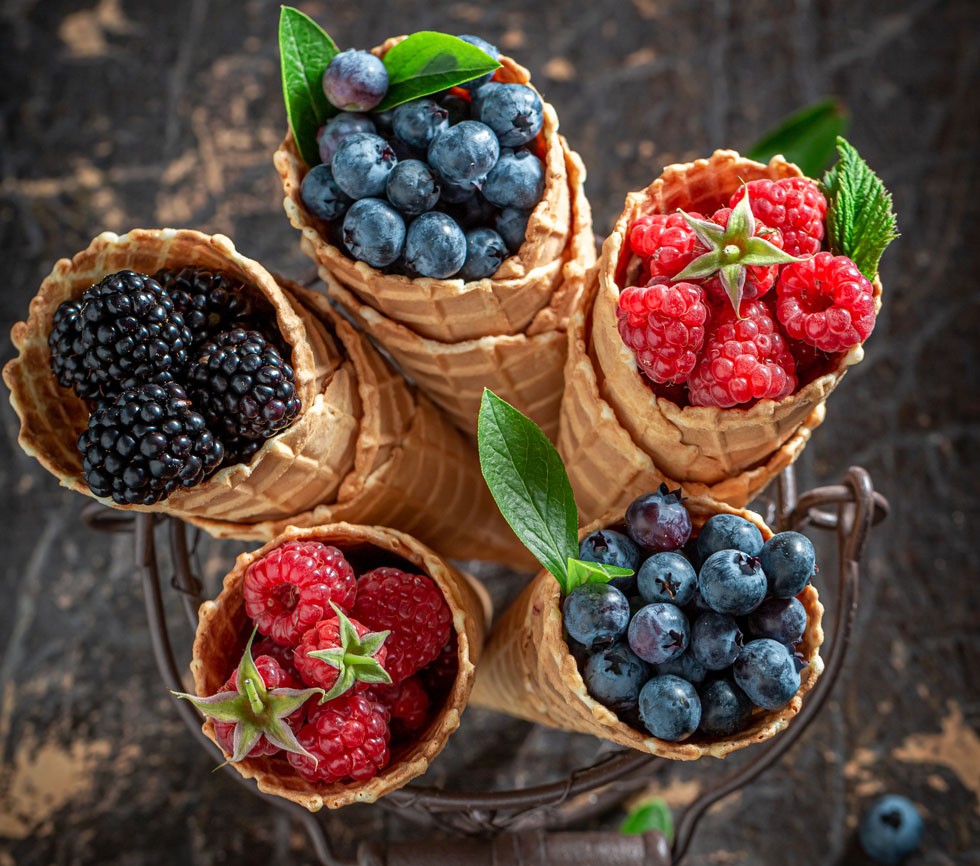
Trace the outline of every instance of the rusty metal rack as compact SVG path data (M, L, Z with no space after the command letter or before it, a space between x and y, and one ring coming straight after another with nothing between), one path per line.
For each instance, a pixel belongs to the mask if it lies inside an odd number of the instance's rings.
M823 708L843 668L857 607L859 566L872 526L888 514L888 502L874 490L868 471L853 466L838 485L819 487L797 496L795 474L791 466L778 477L766 507L766 520L780 531L810 527L836 532L838 555L837 605L832 640L825 670L787 730L753 749L754 760L706 789L678 816L673 844L657 831L632 836L609 832L576 832L565 829L614 806L631 792L650 785L665 759L629 750L615 752L557 782L519 789L492 791L453 791L413 784L384 796L376 805L425 821L447 837L418 842L363 842L354 859L339 857L318 818L293 802L260 793L254 783L227 769L245 788L295 818L306 829L316 860L324 866L567 866L591 862L611 866L681 866L699 822L710 806L756 779L792 747ZM173 572L170 584L180 594L188 621L195 628L203 587L193 568L187 525L171 517L115 511L94 503L83 510L83 519L94 530L133 533L135 564L142 577L148 624L157 667L167 689L182 691L181 674L174 657L164 607L157 529L166 526ZM174 708L203 747L220 761L224 757L201 730L202 719L190 703L174 700Z

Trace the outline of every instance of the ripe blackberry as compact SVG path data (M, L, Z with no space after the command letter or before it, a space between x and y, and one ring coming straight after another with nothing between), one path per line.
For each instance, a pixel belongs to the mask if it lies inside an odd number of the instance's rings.
M183 388L174 383L164 385L148 384L122 392L110 407L98 409L90 416L87 429L78 439L85 479L94 494L101 497L111 497L116 503L150 505L165 497L180 486L191 487L201 482L219 466L224 455L223 447L207 427L203 417L194 410Z
M84 292L79 300L62 302L55 314L55 326L49 337L52 367L62 384L68 382L80 397L91 400L99 396L112 396L147 383L166 384L179 377L187 364L191 334L173 303L158 282L146 276L127 269L107 276Z
M185 267L178 269L161 269L154 276L173 301L175 310L183 316L185 325L190 329L194 345L199 343L216 333L227 329L233 323L254 314L253 305L243 290L241 283L224 274L198 267Z
M233 328L204 343L197 349L188 374L188 386L192 401L203 414L209 426L221 437L235 440L259 440L270 437L290 424L300 411L301 403L296 395L294 373L276 348L257 331Z

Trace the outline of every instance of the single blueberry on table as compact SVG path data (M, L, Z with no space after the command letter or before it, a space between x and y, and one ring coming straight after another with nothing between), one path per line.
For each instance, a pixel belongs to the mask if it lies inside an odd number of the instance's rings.
M699 697L694 685L679 677L671 675L656 676L647 682L640 691L639 700L639 714L643 723L652 735L665 741L676 742L687 738L696 730L700 722L701 706Z
M564 600L562 607L564 626L572 638L585 646L592 647L608 644L625 634L630 618L630 607L625 595L614 587L599 583L585 583L571 591Z
M399 160L390 146L381 136L364 133L356 133L343 140L334 155L331 165L335 182L348 195L355 199L384 196L387 178Z
M590 655L585 665L582 675L588 691L593 698L615 712L636 712L640 689L649 678L649 667L633 653L625 642L620 640L607 647L602 648Z
M470 35L460 35L460 39L473 45L482 50L494 60L499 60L499 50L492 44L478 36ZM475 91L488 82L493 76L495 72L490 72L462 84L461 87L469 91Z
M708 683L699 690L701 705L701 717L699 729L708 736L730 736L744 729L748 723L753 709L752 703L742 689L734 683L726 679L719 679Z
M517 253L524 242L526 238L527 227L531 211L512 208L504 208L496 218L494 226L507 245L511 253Z
M429 146L427 162L440 173L444 181L459 184L469 181L476 181L486 176L495 165L499 155L499 144L492 130L484 124L474 121L463 121L440 133Z
M541 131L543 124L543 107L541 99L533 89L524 84L504 84L490 91L480 100L478 119L492 128L502 146L516 147L532 141Z
M462 121L471 119L471 102L468 100L451 92L446 92L439 96L437 100L440 106L447 111L449 124L451 126Z
M527 150L501 154L495 165L488 173L482 191L485 198L498 206L522 209L532 209L540 200L544 190L545 179L543 163Z
M421 98L400 105L394 110L393 123L394 134L409 146L426 151L434 138L440 133L449 128L449 112L434 100L429 98Z
M733 549L725 549L712 554L704 563L698 577L698 588L704 600L712 610L736 616L748 614L762 603L768 588L766 577L757 558Z
M416 218L408 228L403 259L405 265L417 275L445 280L457 273L464 263L466 255L466 238L461 228L448 215L435 211L431 211Z
M640 561L640 552L631 539L616 530L602 529L588 535L579 543L579 560L630 569L636 572ZM636 584L636 574L626 577L611 578L610 583L628 595L634 594Z
M653 664L659 664L677 657L688 648L690 632L687 616L677 607L666 603L655 603L641 608L633 617L629 624L628 633L628 641L631 648L641 659Z
M696 658L689 647L681 655L655 666L655 672L657 676L672 674L695 684L701 683L707 677L707 670Z
M329 165L320 164L309 171L301 183L301 198L305 207L315 216L324 220L334 220L344 214L353 201L336 183Z
M323 163L330 164L337 149L342 141L354 134L361 133L373 134L377 131L375 124L367 114L342 112L328 120L319 130L317 139L320 156Z
M757 609L749 614L745 621L747 630L752 637L773 639L788 645L795 644L801 640L807 624L807 614L804 605L796 598L783 599L779 598L768 598Z
M730 514L716 514L705 523L697 536L697 548L702 561L706 561L712 554L722 550L739 550L751 556L758 556L763 546L762 535L758 527L741 517Z
M508 255L508 251L504 242L500 235L492 229L484 227L471 230L466 233L466 258L459 275L465 280L470 281L491 277L497 271L504 260Z
M626 514L626 522L628 534L640 546L650 552L675 551L684 546L690 536L692 529L690 515L681 500L680 491L670 492L665 483L655 492L644 494L635 499L628 508Z
M765 709L773 710L782 708L791 700L798 690L801 682L800 671L805 664L784 645L774 640L766 638L752 641L745 645L733 665L734 679L753 703Z
M770 591L778 598L790 598L800 594L814 573L815 563L815 552L812 542L805 536L796 532L789 531L777 534L766 542L759 555L770 586Z
M685 605L693 600L697 582L697 576L693 567L684 556L676 552L660 552L651 556L642 563L637 574L637 586L642 597L650 603L665 602L681 606Z
M699 616L694 623L691 634L691 651L699 662L711 670L721 670L730 666L738 656L744 644L742 633L732 616L711 611L707 611Z
M876 800L869 808L862 819L859 830L859 839L862 847L869 857L879 863L889 866L899 863L919 848L924 832L924 823L918 810L910 800L898 795L886 795Z
M364 112L373 108L381 102L388 90L388 72L381 59L367 51L352 49L336 54L323 74L322 84L325 95L332 105L344 111Z
M389 201L402 213L413 215L421 214L433 208L440 197L440 188L437 176L426 163L416 160L405 160L398 163L388 176L386 183L386 193Z
M387 202L374 198L365 198L354 203L347 212L343 224L343 243L355 258L377 268L389 265L398 259L402 252L406 236L405 224L402 218Z

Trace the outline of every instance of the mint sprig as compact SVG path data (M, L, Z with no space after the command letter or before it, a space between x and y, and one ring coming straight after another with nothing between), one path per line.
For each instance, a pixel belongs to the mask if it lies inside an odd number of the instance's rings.
M829 247L834 253L851 258L864 276L871 280L876 277L881 256L886 247L898 236L896 218L893 209L892 197L881 181L860 156L855 148L842 137L837 137L839 161L824 175L821 186L828 203L826 222Z
M523 543L558 582L564 595L585 582L607 582L611 577L631 575L633 570L578 560L578 513L569 479L558 452L539 427L507 402L486 389L483 394L478 423L478 445L482 471L491 493L504 517Z

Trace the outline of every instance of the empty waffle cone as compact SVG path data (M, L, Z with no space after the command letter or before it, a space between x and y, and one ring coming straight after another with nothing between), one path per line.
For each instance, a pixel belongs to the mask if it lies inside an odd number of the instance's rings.
M322 271L327 270L349 291L384 317L408 327L418 335L444 342L457 342L492 335L516 335L525 330L540 311L547 306L563 275L563 258L571 233L570 194L566 163L558 131L558 119L553 107L544 101L544 125L536 144L545 165L545 186L542 198L530 216L525 242L517 253L507 259L493 277L467 282L461 279L410 278L383 272L349 258L329 241L329 226L310 214L301 202L300 187L307 170L290 132L275 154L274 162L281 176L285 195L284 207L291 224L302 232L302 247ZM494 80L531 85L528 71L504 55ZM387 41L374 52L382 56L404 36Z
M411 747L393 753L391 763L374 778L364 782L334 783L310 783L297 774L282 753L271 757L251 758L231 764L245 779L254 778L261 792L281 796L314 812L324 807L334 809L355 802L370 803L423 774L457 728L472 687L475 664L480 653L485 630L484 605L466 578L431 550L409 535L382 527L337 523L305 529L290 527L259 550L238 556L233 570L225 577L219 598L201 605L191 665L197 695L203 697L217 694L239 662L251 630L242 593L245 574L250 564L287 541L320 541L343 550L358 574L383 563L390 564L393 556L399 566L429 576L440 589L450 609L458 642L458 674L443 706ZM216 743L212 721L208 718L203 725L204 733Z
M694 760L708 755L720 758L749 745L766 740L783 730L800 710L803 696L813 687L824 666L818 650L823 640L822 620L823 608L815 588L809 585L798 597L807 610L808 622L798 650L808 663L803 672L799 691L785 707L772 711L756 709L747 728L729 738L709 737L698 731L683 742L667 742L635 729L618 719L615 713L589 696L576 662L563 639L559 584L547 571L541 572L496 623L487 642L472 696L473 704L567 731L585 732L633 749L676 760ZM739 510L702 498L685 499L696 532L715 513L737 514L757 525L766 540L773 535L757 513ZM622 525L624 510L588 525L580 533L580 538L599 528Z
M451 343L429 338L377 311L373 306L362 302L323 265L319 269L329 295L384 347L415 382L464 432L475 433L480 403L485 386L535 421L552 440L557 435L558 415L563 389L563 368L567 354L567 329L569 317L583 291L586 276L596 259L590 207L584 192L585 169L580 159L561 138L572 197L572 236L562 259L560 284L523 333L494 335ZM310 243L305 235L302 244Z

